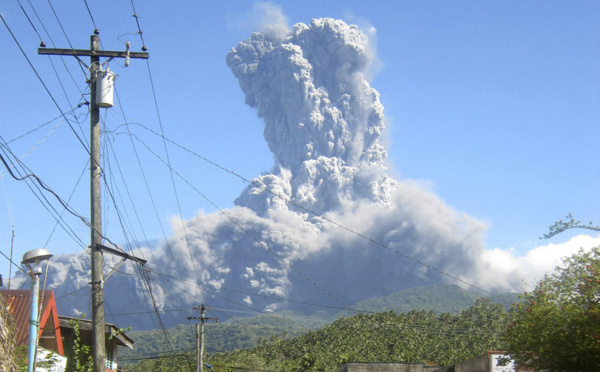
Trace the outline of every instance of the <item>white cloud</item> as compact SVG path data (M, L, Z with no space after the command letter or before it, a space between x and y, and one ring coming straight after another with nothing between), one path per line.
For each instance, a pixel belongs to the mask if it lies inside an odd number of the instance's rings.
M260 1L254 3L251 11L244 14L230 15L228 23L231 27L246 30L249 32L254 32L258 30L262 32L268 37L272 39L282 41L289 33L289 21L282 8L277 4L270 2L264 2Z
M243 277L247 279L248 279L254 276L254 273L252 269L253 268L247 267L245 269L245 274L243 274Z
M578 235L563 243L551 243L531 249L525 256L519 256L510 250L503 250L499 248L484 250L482 258L487 270L481 273L481 282L490 287L497 287L518 290L526 290L534 287L539 280L543 278L545 273L552 273L556 267L562 264L563 259L576 253L581 249L588 251L592 248L600 245L600 236L583 235Z
M276 4L268 2L258 2L254 4L251 18L253 21L253 25L255 29L260 29L268 36L281 41L289 32L288 20L280 6Z

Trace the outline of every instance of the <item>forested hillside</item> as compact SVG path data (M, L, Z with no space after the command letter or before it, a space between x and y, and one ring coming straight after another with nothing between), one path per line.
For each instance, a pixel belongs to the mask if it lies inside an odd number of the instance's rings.
M417 310L401 314L392 311L368 315L364 314L341 318L330 325L294 338L275 336L261 340L256 347L227 353L211 354L204 361L212 364L216 372L241 368L265 371L339 371L342 365L349 362L423 362L430 365L450 365L473 357L494 349L502 349L500 338L506 327L503 306L481 298L470 308L455 315L448 313L437 315L433 311ZM192 371L195 365L193 352L185 355L143 361L125 370L132 372L152 370L159 371Z
M244 349L256 346L260 340L268 339L274 336L294 337L326 324L324 320L314 319L306 319L292 316L263 315L255 317L239 318L217 324L211 323L205 323L206 352L211 353ZM135 341L135 350L123 349L119 351L120 360L125 361L129 359L153 357L166 354L180 353L195 350L195 325L191 324L173 327L167 331L169 341L167 342L163 333L159 330L132 332L127 334Z
M325 326L342 317L352 317L359 311L370 314L393 311L398 314L405 313L414 310L422 310L440 315L444 313L457 314L473 306L479 297L477 293L465 290L455 285L432 285L412 288L387 296L358 303L352 308L356 311L345 310L335 314L325 311L319 311L310 316L302 316L289 312L251 317L237 317L218 324L209 323L205 324L206 332L206 351L210 354L233 351L255 347L262 340L272 339L275 335L281 339L291 338ZM127 333L135 342L135 350L121 350L119 360L135 359L128 363L140 360L135 358L145 358L194 350L195 346L194 324L189 323L168 329L169 342L166 342L164 333L158 330ZM491 298L489 302L501 302L506 309L511 302L518 302L518 294L502 294Z
M447 313L456 314L473 306L478 298L485 297L482 293L476 292L468 291L456 285L440 285L419 286L397 292L388 296L380 297L357 303L353 308L365 312L380 312L389 310L393 310L398 313L404 313L413 310L422 310L433 311L438 314ZM504 293L490 297L491 302L503 304L507 310L511 303L519 301L518 294L512 293ZM339 316L348 316L355 315L351 312L346 311L339 314Z

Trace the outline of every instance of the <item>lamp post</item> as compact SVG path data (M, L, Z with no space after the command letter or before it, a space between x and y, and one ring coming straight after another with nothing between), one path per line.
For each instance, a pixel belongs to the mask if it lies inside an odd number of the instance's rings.
M38 308L39 286L39 278L42 272L41 262L47 260L52 257L52 254L44 248L38 248L25 253L23 257L22 264L24 264L28 267L32 281L31 305L30 320L29 343L28 372L32 372L35 371L35 360L37 344L39 322L38 321Z

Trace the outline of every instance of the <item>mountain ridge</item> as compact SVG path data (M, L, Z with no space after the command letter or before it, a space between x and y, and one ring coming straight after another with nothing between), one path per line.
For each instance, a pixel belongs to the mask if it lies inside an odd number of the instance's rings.
M457 314L472 307L479 298L490 298L486 296L480 296L476 293L451 284L437 284L411 288L388 295L357 303L353 307L353 311L345 310L335 313L317 311L307 316L288 311L244 317L234 317L218 324L205 324L208 353L232 351L256 346L260 341L276 337L290 338L327 326L339 319L356 315L361 312L370 313L379 313L392 311L396 313L407 313L414 310L431 311L439 315L444 313ZM127 332L136 343L134 350L122 350L123 359L154 356L167 352L160 347L164 345L160 340L164 336L159 329L147 331ZM194 335L194 325L179 325L167 330L176 350L193 350L195 340ZM502 303L506 308L509 304L505 301L518 301L518 293L504 293L491 298L490 302ZM209 306L208 312L216 313L220 310L211 310Z

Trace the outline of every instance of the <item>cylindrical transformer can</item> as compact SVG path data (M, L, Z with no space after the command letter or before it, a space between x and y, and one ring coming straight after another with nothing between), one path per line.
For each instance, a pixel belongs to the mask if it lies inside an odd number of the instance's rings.
M114 90L115 74L108 69L106 70L98 70L96 74L96 106L104 108L109 108L113 106L113 94Z

